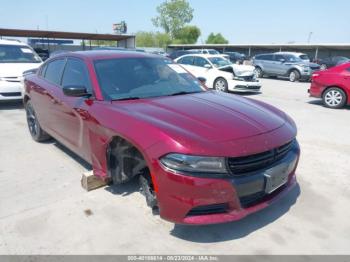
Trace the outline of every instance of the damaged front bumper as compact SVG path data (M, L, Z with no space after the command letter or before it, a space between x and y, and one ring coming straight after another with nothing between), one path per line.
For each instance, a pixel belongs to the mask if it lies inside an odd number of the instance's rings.
M260 92L262 86L259 80L241 80L233 79L229 81L228 82L228 90L234 92Z

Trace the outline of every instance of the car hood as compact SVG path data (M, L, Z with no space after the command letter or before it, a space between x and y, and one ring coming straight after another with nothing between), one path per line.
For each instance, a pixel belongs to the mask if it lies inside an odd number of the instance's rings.
M249 65L245 65L231 64L233 65L225 66L219 68L217 69L226 71L226 69L231 68L232 68L236 76L250 76L254 74L254 71L255 67Z
M37 68L42 64L40 63L0 63L0 77L21 77L23 74L23 72L28 70Z
M158 128L162 132L180 141L184 138L205 142L209 141L214 142L234 140L258 135L274 130L285 124L285 114L275 108L264 106L259 102L233 95L210 91L201 93L185 95L128 101L116 101L112 102L114 110L122 110L132 117Z

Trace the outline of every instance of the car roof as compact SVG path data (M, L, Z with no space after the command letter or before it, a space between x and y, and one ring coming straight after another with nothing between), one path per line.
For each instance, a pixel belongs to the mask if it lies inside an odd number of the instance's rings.
M23 46L28 46L28 45L24 43L17 40L9 40L11 39L7 40L8 39L4 40L6 39L0 39L0 45L8 45Z
M132 51L128 51L122 50L124 51L114 50L92 50L90 51L84 51L66 52L55 56L56 59L62 57L75 57L83 59L94 60L110 59L123 58L131 58L136 57L134 58L147 57L151 57L155 58L160 56L157 55L143 52Z
M299 55L307 55L305 53L297 52L289 52L285 51L287 52L277 52L274 54L284 54Z

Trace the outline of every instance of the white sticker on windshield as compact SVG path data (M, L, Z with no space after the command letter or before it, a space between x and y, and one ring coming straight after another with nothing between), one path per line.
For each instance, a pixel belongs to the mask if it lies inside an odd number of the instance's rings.
M186 70L179 65L175 64L168 64L169 67L176 72L180 74L187 73L188 73Z
M24 53L33 53L31 49L27 48L21 48L21 51Z

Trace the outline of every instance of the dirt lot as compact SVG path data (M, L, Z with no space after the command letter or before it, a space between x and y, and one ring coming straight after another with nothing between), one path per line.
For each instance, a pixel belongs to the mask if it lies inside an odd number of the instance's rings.
M299 186L286 197L274 205L241 221L226 224L196 227L174 225L151 214L138 190L136 183L131 183L118 188L108 187L87 193L80 186L81 173L87 169L76 157L54 142L39 144L32 141L26 127L24 111L18 103L0 104L0 254L180 254L350 254L350 190L350 108L339 110L326 109L317 100L309 98L307 94L308 83L291 83L281 80L263 79L263 94L249 96L252 98L262 100L282 109L293 117L299 128L298 136L302 151L302 158L297 172Z

